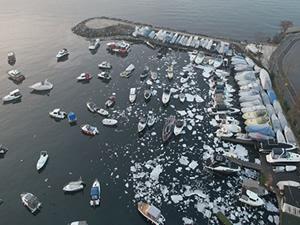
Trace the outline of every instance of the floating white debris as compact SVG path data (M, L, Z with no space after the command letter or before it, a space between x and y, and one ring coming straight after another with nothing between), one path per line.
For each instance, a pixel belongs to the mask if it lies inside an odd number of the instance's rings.
M184 156L181 156L180 160L179 161L180 164L184 165L188 165L189 163L188 157Z
M198 163L197 162L193 160L189 165L190 168L194 170L198 165Z
M180 195L171 195L171 199L175 204L178 203L183 200L183 197Z
M152 132L151 135L154 136L156 135L156 132Z
M189 102L193 102L194 100L194 95L192 95L188 93L186 93L185 97L186 95L186 100Z
M274 216L270 215L269 214L268 219L272 224L273 222L273 217Z
M161 165L157 165L152 171L150 174L150 178L153 180L157 180L156 181L160 178L159 177L160 174L163 170Z
M279 211L275 206L273 203L269 202L267 202L265 206L267 210L267 211L274 212L278 212Z
M192 224L195 222L193 220L186 217L183 217L182 219L184 223L184 225Z
M203 116L201 115L196 115L195 118L202 121L203 120Z
M204 102L204 99L202 98L200 97L202 96L196 95L195 99L197 103Z
M182 116L185 116L187 114L186 111L182 110L180 110L176 112Z

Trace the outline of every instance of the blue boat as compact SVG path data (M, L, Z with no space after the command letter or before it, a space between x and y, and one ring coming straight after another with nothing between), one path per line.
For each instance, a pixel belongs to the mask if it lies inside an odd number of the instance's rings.
M277 100L277 98L273 90L272 89L268 89L267 92L268 95L270 100L270 103L273 104L273 101L276 100Z
M69 111L68 118L69 123L75 123L77 120L77 118L75 114L76 113L70 112Z

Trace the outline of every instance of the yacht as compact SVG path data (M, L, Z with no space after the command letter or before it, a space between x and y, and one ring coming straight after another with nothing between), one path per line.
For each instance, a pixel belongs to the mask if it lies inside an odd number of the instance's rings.
M111 126L116 125L118 121L115 119L106 119L108 118L102 120L103 125Z
M89 44L89 48L88 46L89 50L93 50L97 49L100 45L100 39L99 38L97 39L92 39Z
M82 180L81 176L78 180L79 181L74 181L70 182L63 187L63 190L66 192L72 192L82 190L84 188L85 184Z
M300 154L289 152L286 149L282 148L273 148L271 152L266 157L267 162L277 164L284 164L295 163L299 163L300 161Z
M163 104L167 104L168 103L170 99L171 93L170 89L167 87L165 87L163 91L162 100Z
M49 157L48 153L46 152L48 151L41 151L40 154L40 159L39 157L38 161L36 165L36 168L38 171L43 168L47 161Z
M87 108L93 113L97 111L98 109L97 105L94 103L89 101L89 102L86 103Z
M130 88L129 100L132 104L136 99L136 88Z
M132 64L131 64L125 69L126 70L121 73L120 74L121 77L129 78L130 77L132 73L135 68L136 67Z
M185 72L180 79L180 82L183 83L187 82L189 79L189 73L187 72Z
M182 92L181 92L178 97L179 97L180 102L184 103L183 102L185 101L185 97L186 98L184 93Z
M12 65L13 64L17 61L16 60L15 53L13 52L9 52L8 55L8 63Z
M66 112L60 110L60 108L57 108L52 111L50 112L49 113L50 116L58 119L62 119L66 118L67 114Z
M216 131L216 136L219 137L232 137L233 135L233 133L225 128L226 127L222 127Z
M165 221L165 219L162 215L160 210L154 206L146 203L140 202L138 202L138 209L140 213L154 224L157 225L163 225Z
M84 81L92 79L92 75L87 72L83 73L81 73L76 79L79 81Z
M167 70L167 77L170 79L174 78L173 77L173 66L169 66Z
M222 66L223 62L223 56L222 55L218 55L215 60L214 65L213 63L214 67L214 68L218 68Z
M158 76L157 73L158 72L151 72L151 78L152 80L156 80Z
M247 189L244 187L242 187L241 192L239 194L239 201L243 202L244 203L248 204L252 206L261 206L265 204L265 203L257 194L252 191Z
M17 82L19 82L25 79L25 78L24 74L19 71L20 70L11 70L7 72L10 78L11 79Z
M5 154L8 150L8 148L4 147L3 144L0 144L0 154Z
M39 210L42 204L43 203L39 202L38 198L34 195L28 192L26 193L22 193L20 196L23 204L28 207L31 212L31 213L35 213L38 209Z
M34 84L28 87L31 88L36 91L42 91L51 90L53 88L53 84L52 84L49 82L48 81L46 78L45 81L42 81Z
M98 78L105 80L110 80L111 78L111 76L108 71L105 71L101 72L99 75L98 73Z
M108 116L109 114L110 113L106 110L102 108L98 109L100 110L97 110L98 113L103 116Z
M60 50L56 56L58 59L59 59L65 56L69 55L69 53L67 49L66 48L62 48L64 49Z
M225 156L218 154L217 154L206 160L205 167L213 171L229 174L236 173L242 170L241 169L237 164L236 164L227 159Z
M147 66L146 65L143 71L140 75L140 78L144 78L148 76L150 73L151 75L151 71L149 67Z
M147 124L149 127L153 126L156 121L156 119L153 113L153 111L149 111L148 113L147 120Z
M195 63L198 64L198 65L202 63L205 57L205 54L201 51L199 51L195 59Z
M3 99L4 102L7 102L15 100L20 99L22 96L19 90L20 89L15 89L15 90L9 93L9 95L4 96Z
M151 85L147 85L147 86L144 92L144 97L147 101L151 96L152 94Z
M98 67L101 69L111 69L112 67L112 66L109 62L105 61L101 62L103 63L98 64Z
M110 107L114 104L115 100L115 96L110 96L106 102L105 103L106 107Z
M69 225L88 225L86 221L75 221L68 224Z

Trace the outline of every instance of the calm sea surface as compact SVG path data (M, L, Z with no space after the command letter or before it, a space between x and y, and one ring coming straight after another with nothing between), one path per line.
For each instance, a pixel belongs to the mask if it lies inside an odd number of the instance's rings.
M141 200L154 204L161 209L167 220L166 224L183 224L183 218L190 218L198 224L215 224L214 213L221 209L235 223L257 224L277 220L276 214L271 206L276 203L273 197L266 199L269 204L267 208L253 209L239 203L235 196L240 177L246 173L258 177L254 171L245 171L239 176L228 178L211 174L204 167L204 159L216 149L220 152L223 148L237 151L236 146L221 143L211 135L215 130L211 124L212 118L205 113L205 108L209 106L209 87L202 75L203 70L194 71L193 79L185 89L186 93L203 98L203 102L186 102L181 105L177 96L181 87L179 81L179 73L189 60L186 52L172 52L161 60L156 59L156 50L152 50L142 45L132 45L132 51L124 58L107 53L104 41L94 55L88 51L88 41L73 34L70 28L88 17L107 16L208 35L245 40L254 40L254 32L261 31L268 37L276 33L280 20L292 20L298 27L300 6L296 0L281 1L277 0L253 1L230 0L225 2L220 0L204 1L189 0L141 1L95 1L68 0L64 1L14 1L0 0L0 60L0 97L4 96L18 87L23 96L20 102L0 105L0 140L9 150L4 157L0 158L0 197L4 202L0 207L0 224L26 224L30 225L65 224L77 220L87 220L89 224L148 224L137 211L137 202ZM184 133L163 145L161 139L161 131L165 120L170 115L183 116L189 121ZM91 101L102 107L108 96L116 94L116 103L109 117L118 119L118 127L104 127L101 122L102 116L88 112L85 103ZM149 102L144 101L143 94L147 80L140 80L139 76L146 64L159 74L159 80L152 85L154 94ZM32 215L22 204L19 196L23 192L33 192L43 203L43 209L36 215ZM138 116L152 109L158 119L155 125L140 135L137 131ZM50 118L48 112L56 108L75 112L79 123L75 126L70 126L67 120L57 121ZM101 181L101 206L93 210L89 205L89 196L90 188L95 178ZM109 61L113 65L112 80L106 84L97 78L98 69L97 64L103 61ZM81 176L86 184L84 191L73 194L63 194L62 187L69 181L77 180ZM54 89L45 94L31 93L28 86L47 78L54 85ZM9 69L17 69L23 72L27 78L18 86L6 77ZM41 150L47 151L50 158L44 170L39 173L34 169ZM161 104L162 86L169 86L173 88L174 93L169 105L165 107ZM79 126L86 123L97 126L101 134L94 137L83 135ZM136 69L133 76L126 80L118 75L131 63L135 63ZM71 52L67 61L56 62L56 54L64 46ZM174 67L175 71L175 79L170 82L165 77L165 71L173 60L177 63ZM81 72L89 72L95 77L88 83L77 83L76 78ZM133 105L129 105L128 96L130 87L137 87L137 101ZM7 64L7 53L12 50L16 53L17 60L14 66ZM251 159L259 157L256 153L242 148L242 152L248 152Z

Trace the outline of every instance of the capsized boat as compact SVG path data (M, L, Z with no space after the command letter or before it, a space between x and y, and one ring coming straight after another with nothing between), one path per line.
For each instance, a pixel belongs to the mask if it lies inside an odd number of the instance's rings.
M147 124L147 116L144 114L140 116L138 124L138 132L140 132L144 130Z
M112 67L112 66L109 62L105 61L101 62L103 63L98 64L98 67L101 69L111 69Z
M162 100L163 104L167 104L168 103L170 99L171 93L170 89L167 87L165 87L163 91Z
M49 115L55 118L62 119L63 119L67 116L66 112L60 110L60 108L57 108L55 109L51 112L49 112Z
M147 117L147 124L149 127L153 126L156 121L156 119L154 115L153 111L149 111Z
M116 125L118 121L115 119L103 119L102 121L103 125L111 126Z
M174 130L174 129L176 118L174 115L172 115L168 117L164 125L162 132L162 138L163 142L167 141L171 136Z
M46 152L48 151L41 151L40 153L40 157L37 162L36 166L37 170L39 170L44 167L44 166L46 163L49 157L48 153Z
M72 181L67 184L63 187L63 190L66 192L72 192L82 190L84 188L85 184L82 180L81 176L78 180L79 181Z
M247 189L244 187L243 186L239 194L239 201L240 201L247 204L254 206L260 206L265 204L265 203L257 194L252 191Z
M11 70L7 72L9 76L11 79L16 81L19 82L25 79L25 77L23 73L18 70Z
M42 81L34 84L28 87L31 88L36 91L42 91L51 90L53 88L53 84L51 84L46 78L45 81Z
M282 148L273 148L271 152L266 157L267 162L271 163L284 164L292 163L296 163L300 162L300 154L289 152L286 149Z
M60 50L56 56L58 59L63 57L69 55L69 53L67 49L66 48L62 48L64 49Z
M179 135L182 131L185 125L185 120L183 119L177 119L175 123L174 130L174 132L175 136Z
M92 112L94 113L95 112L99 109L96 104L90 101L89 100L86 104L87 108Z
M106 116L110 113L108 111L102 108L101 108L98 110L96 111L101 115Z
M98 38L96 39L94 39L90 40L89 47L88 48L89 50L93 50L97 49L100 45L100 39Z
M132 64L131 64L125 69L126 70L121 73L120 74L121 77L129 78L130 77L132 73L135 68L136 67Z
M3 99L4 102L7 102L15 100L20 99L22 96L19 90L20 89L15 89L15 90L9 93L9 95L4 96Z
M34 195L32 193L26 192L27 193L22 193L20 196L23 204L28 207L31 212L32 213L33 213L40 209L40 208L42 204L43 203L39 202L38 198Z
M69 124L70 123L75 123L77 120L77 118L74 112L69 112L68 117Z
M76 79L79 81L84 81L92 79L92 75L87 72L83 73L81 73Z
M138 202L138 209L141 214L152 222L153 224L158 225L163 225L165 221L165 219L161 213L161 211L159 209L152 205L146 204L148 203Z
M100 183L97 178L96 180L95 178L95 180L92 186L90 196L90 205L96 207L94 206L100 205Z
M110 107L114 104L115 100L115 96L110 96L106 102L105 103L106 107Z
M236 173L240 171L241 169L238 165L234 163L229 160L223 155L217 154L206 160L205 167L213 171L229 174Z
M136 99L136 88L130 88L129 100L132 104Z
M81 128L84 133L91 135L93 135L93 136L99 133L98 129L97 128L97 127L90 126L89 124L84 124L86 125L81 125Z

